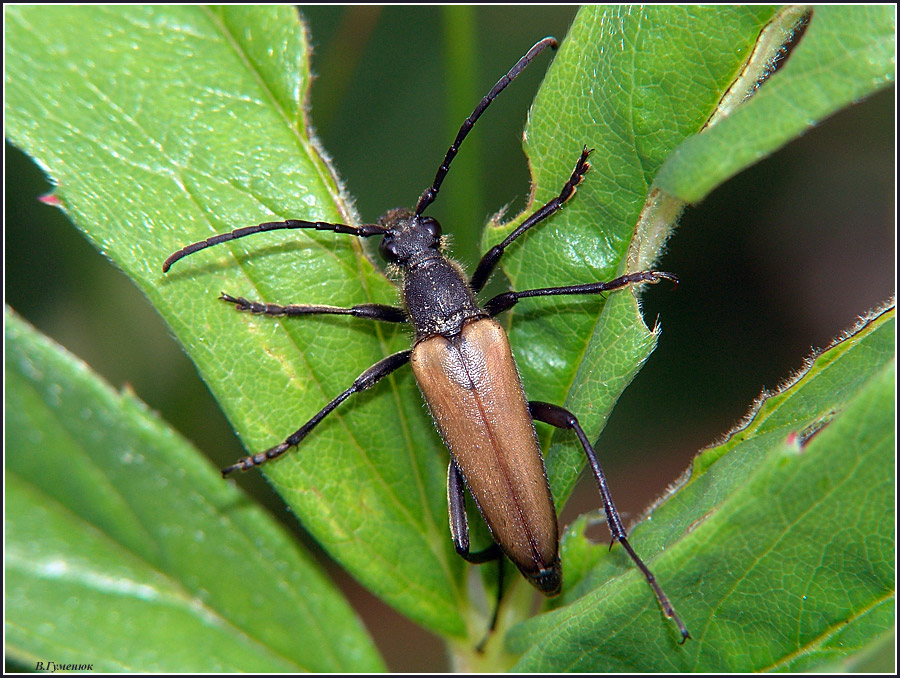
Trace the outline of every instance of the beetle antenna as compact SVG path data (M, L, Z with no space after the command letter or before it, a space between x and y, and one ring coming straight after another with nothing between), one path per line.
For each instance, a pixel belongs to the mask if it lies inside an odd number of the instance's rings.
M188 245L169 256L165 261L162 268L163 272L167 272L175 262L191 254L215 245L258 233L286 229L311 229L353 235L359 237L367 237L386 234L387 229L381 226L373 224L368 224L357 227L317 221L315 222L291 219L279 222L268 222L248 227L237 229L229 233L216 235L208 239Z
M553 36L548 36L537 43L503 76L497 82L487 95L483 97L470 116L465 120L460 129L455 140L447 152L444 159L437 172L432 186L425 190L418 200L415 210L415 216L421 215L428 206L435 200L441 185L449 170L449 166L456 155L461 144L483 112L498 95L530 64L532 60L546 48L550 47L555 50L558 46L557 40Z

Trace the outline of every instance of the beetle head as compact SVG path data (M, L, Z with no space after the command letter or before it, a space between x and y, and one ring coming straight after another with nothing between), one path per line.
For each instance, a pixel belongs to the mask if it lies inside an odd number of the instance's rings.
M379 246L379 252L386 261L404 267L412 266L418 261L438 255L441 239L441 227L438 221L432 217L417 215L407 208L398 208L388 212L379 219L378 224L387 230Z

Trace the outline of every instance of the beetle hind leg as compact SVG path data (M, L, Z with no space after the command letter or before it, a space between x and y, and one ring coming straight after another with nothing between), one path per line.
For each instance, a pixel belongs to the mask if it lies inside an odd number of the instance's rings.
M533 419L549 424L557 428L573 430L581 443L598 486L602 499L608 523L613 539L621 544L635 564L640 570L652 588L666 616L674 621L682 637L682 643L690 637L690 633L675 611L653 574L628 542L626 529L613 502L606 478L592 446L575 416L567 410L559 406L532 400L528 405Z
M503 589L504 575L504 566L501 548L495 543L483 550L473 553L469 549L469 541L468 524L465 506L465 489L462 473L455 461L451 459L448 469L448 499L451 533L456 551L466 561L475 564L480 564L496 560L498 568L497 595L492 616L487 633L475 650L481 652L490 635L493 631L497 622Z
M501 558L502 554L499 546L495 543L483 550L473 553L469 551L469 533L464 494L465 490L462 473L455 461L451 459L448 469L448 502L450 518L450 529L456 552L469 563L480 564Z

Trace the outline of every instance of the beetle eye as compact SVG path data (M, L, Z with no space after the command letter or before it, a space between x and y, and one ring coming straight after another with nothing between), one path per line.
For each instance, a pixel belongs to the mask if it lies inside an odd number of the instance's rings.
M381 257L388 262L393 263L397 261L398 257L396 249L396 244L393 238L389 235L385 235L379 245L379 252Z
M440 239L442 232L442 227L436 219L429 217L424 217L421 222L422 226L426 229L435 241Z

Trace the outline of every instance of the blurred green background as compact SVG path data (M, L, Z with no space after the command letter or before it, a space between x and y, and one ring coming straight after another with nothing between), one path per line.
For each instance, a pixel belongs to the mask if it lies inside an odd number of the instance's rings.
M683 281L675 292L663 285L646 290L644 309L649 323L660 320L663 330L657 351L622 398L597 446L621 512L635 516L686 468L692 455L738 422L764 387L773 388L801 364L812 348L821 346L895 291L895 96L892 88L834 116L714 192L703 204L688 208L659 268L676 272ZM459 126L483 94L539 38L551 34L563 39L575 7L357 7L303 8L314 44L311 119L365 222L372 222L389 207L411 206L430 181ZM40 170L16 149L6 145L6 302L25 318L83 360L115 386L126 384L219 465L245 453L190 363L149 304L133 285L88 244L61 212L36 200L52 189ZM470 267L478 258L480 230L488 217L506 204L513 215L524 207L530 180L520 142L526 113L551 57L543 55L491 107L468 138L431 213L454 235L455 255ZM446 669L441 643L388 610L352 582L342 581L395 671ZM245 474L238 482L258 495L298 534L300 528L257 474ZM585 481L563 513L562 523L599 505L595 487ZM284 302L302 302L285 280Z

